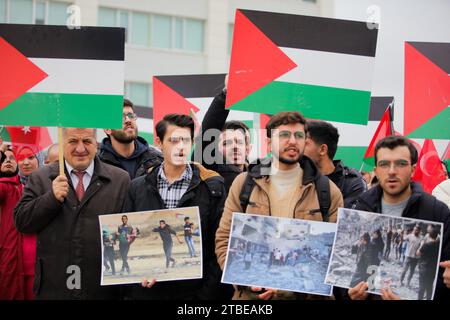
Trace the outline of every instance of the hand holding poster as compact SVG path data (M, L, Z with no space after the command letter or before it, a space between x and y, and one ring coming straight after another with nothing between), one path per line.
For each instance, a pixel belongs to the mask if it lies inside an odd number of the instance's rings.
M344 288L352 288L363 282L368 282L368 293L380 295L382 289L389 288L402 299L417 300L432 300L434 295L439 260L441 253L443 224L435 222L393 216L355 210L340 208L338 213L337 230L331 260L325 283Z
M189 207L170 210L148 211L130 213L105 215L99 216L102 248L102 274L101 285L107 285L140 283L144 278L157 280L157 282L202 278L202 256L201 227L199 217L198 207Z

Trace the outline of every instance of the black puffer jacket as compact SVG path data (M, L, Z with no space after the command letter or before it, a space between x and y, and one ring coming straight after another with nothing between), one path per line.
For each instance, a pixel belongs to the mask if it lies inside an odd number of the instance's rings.
M367 190L367 186L361 174L357 170L350 168L346 167L341 160L335 160L333 162L335 166L335 171L329 175L327 177L337 185L341 192L343 196L344 200L344 205L347 206L351 203L354 202L357 197Z
M140 287L140 285L136 285L131 288L131 299L187 300L196 299L204 300L230 298L230 288L220 283L221 273L215 253L215 235L223 210L226 194L222 178L215 172L206 169L198 164L191 163L193 174L192 180L188 189L179 202L178 207L187 207L198 206L200 214L203 251L203 279L165 282L157 283L150 289ZM166 209L166 208L157 188L157 176L160 166L156 166L146 175L133 180L125 203L123 212L128 212L152 210Z
M403 217L439 222L443 222L444 226L442 241L441 261L445 261L450 260L450 210L445 204L434 197L424 192L418 183L411 183L412 193L402 214ZM381 201L383 193L382 188L378 185L364 193L351 205L352 209L381 213ZM435 300L450 301L450 290L444 285L442 276L444 269L439 268L435 297Z
M143 138L138 136L135 141L135 151L129 158L125 158L120 155L113 149L110 138L104 138L99 148L98 158L104 162L127 171L131 179L144 175L148 169L162 163L163 159L161 152L155 148L148 145L147 141Z

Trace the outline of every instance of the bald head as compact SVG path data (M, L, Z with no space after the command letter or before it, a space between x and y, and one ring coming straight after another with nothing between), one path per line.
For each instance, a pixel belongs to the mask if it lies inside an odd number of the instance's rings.
M48 148L45 160L45 165L51 164L59 161L59 153L58 144L53 144Z

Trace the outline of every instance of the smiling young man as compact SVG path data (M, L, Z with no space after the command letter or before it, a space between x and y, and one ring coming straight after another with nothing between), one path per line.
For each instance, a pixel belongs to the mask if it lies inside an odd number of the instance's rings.
M400 136L390 136L379 141L375 148L375 171L379 184L361 195L352 206L353 209L375 212L395 216L440 222L444 224L441 261L448 261L441 264L442 267L450 266L450 241L450 211L448 207L434 197L425 193L419 184L415 183L411 180L415 170L417 161L417 152L414 146L407 138ZM439 269L435 299L444 300L450 298L450 289L446 288L443 281L444 268ZM367 282L362 282L347 291L351 299L367 299ZM398 299L394 292L387 287L383 292L382 299ZM415 251L409 255L410 260L408 265L412 266L416 262ZM402 272L402 281L406 272Z
M129 212L199 206L201 224L203 265L203 279L192 280L172 281L158 283L156 278L150 281L144 278L143 285L147 288L133 287L132 292L132 298L141 299L172 299L176 300L197 299L223 299L224 287L220 284L221 274L214 251L215 232L218 226L223 209L226 193L223 180L216 172L207 169L196 163L188 162L192 147L194 135L194 122L190 116L176 114L168 114L156 126L157 142L161 149L164 157L163 163L153 168L146 175L133 180L124 208L124 212Z
M229 195L226 201L224 211L216 237L216 252L220 266L224 266L228 245L233 212L241 212L279 217L336 222L337 208L343 206L343 201L341 193L335 184L321 174L311 159L303 155L305 146L306 130L306 120L299 112L282 112L273 116L266 127L269 147L273 157L264 160L261 164L251 165L248 172L240 174L232 184ZM234 299L247 299L252 296L260 299L279 298L286 294L292 295L292 293L282 293L271 290L266 290L256 296L252 293L250 288L236 288ZM319 192L322 196L322 191L326 191L328 199L327 208L324 208L319 200ZM253 288L252 291L261 291L260 288ZM250 184L251 188L246 187Z
M97 150L96 129L64 128L63 138L65 173L60 176L58 163L50 164L31 174L23 192L22 198L14 211L14 222L20 233L37 233L36 271L34 285L36 299L111 299L118 298L117 289L100 286L102 253L98 215L120 212L131 181L125 171L101 162L96 156Z

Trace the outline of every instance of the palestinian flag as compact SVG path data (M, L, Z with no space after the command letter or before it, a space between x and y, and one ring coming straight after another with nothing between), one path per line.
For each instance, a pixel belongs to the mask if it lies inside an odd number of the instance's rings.
M196 75L183 75L153 76L153 97L154 101L153 108L153 125L148 128L154 127L166 115L172 113L179 113L189 115L192 108L201 124L203 118L215 96L221 92L224 86L225 74L198 74ZM254 128L254 124L255 114L247 112L237 111L231 111L226 121L233 120L238 120L244 122L250 129Z
M390 136L394 134L391 115L392 113L390 105L386 110L382 117L369 145L364 156L364 162L370 166L375 166L374 157L375 156L374 152L376 144L385 137Z
M450 43L406 42L405 43L405 70L404 127L405 135L415 138L440 139L450 139Z
M434 144L431 139L426 139L423 146L418 159L415 172L412 178L413 181L421 183L423 188L425 192L431 194L434 188L440 183L446 179L446 173L442 165L438 154Z
M305 117L330 121L361 124L367 124L368 120L372 81L378 30L368 28L365 22L362 22L237 9L236 14L230 66L227 105L230 109L272 114L282 111L294 110L302 112Z
M87 27L71 30L64 26L24 25L0 24L0 124L5 125L52 126L71 127L122 128L124 60L124 28L109 28Z

